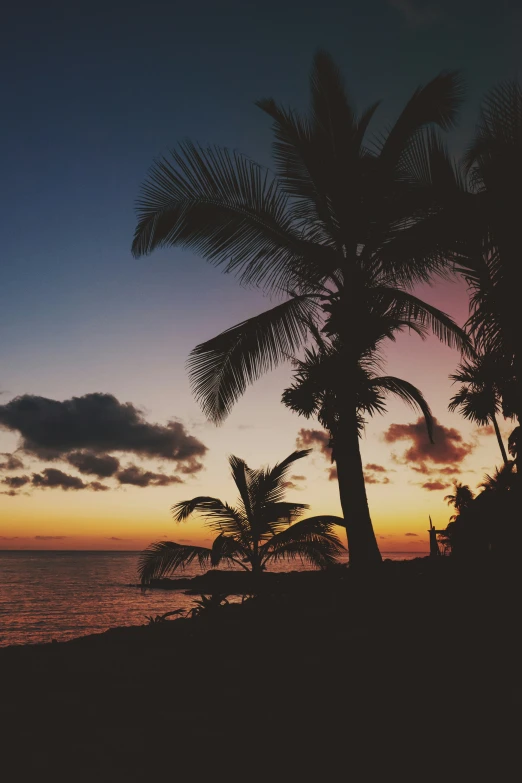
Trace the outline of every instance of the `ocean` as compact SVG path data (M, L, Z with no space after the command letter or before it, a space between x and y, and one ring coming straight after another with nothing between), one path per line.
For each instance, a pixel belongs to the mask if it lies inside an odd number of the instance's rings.
M137 568L139 552L61 551L0 551L0 646L63 641L87 634L99 633L115 626L142 625L148 623L146 618L177 609L189 610L194 604L194 596L187 596L181 591L142 590L138 585ZM398 560L426 556L427 552L382 552L383 557ZM190 577L202 573L196 564L177 574ZM294 564L281 564L276 570L304 570L298 560Z

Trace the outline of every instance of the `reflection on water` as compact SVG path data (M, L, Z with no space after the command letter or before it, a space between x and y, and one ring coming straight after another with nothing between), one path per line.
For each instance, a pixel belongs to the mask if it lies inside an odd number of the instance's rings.
M0 646L51 641L55 639L62 641L86 634L102 632L113 626L141 625L147 622L147 616L160 614L180 608L189 610L193 605L194 597L185 595L181 591L171 592L151 590L143 591L136 586L138 553L134 552L0 552ZM426 553L383 553L384 558L406 559ZM201 573L198 565L191 565L179 576L194 576ZM293 565L281 564L273 570L302 570L297 560Z

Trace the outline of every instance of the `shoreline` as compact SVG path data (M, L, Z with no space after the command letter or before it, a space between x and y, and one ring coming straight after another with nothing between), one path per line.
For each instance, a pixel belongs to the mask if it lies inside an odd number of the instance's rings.
M371 776L379 762L388 776L400 760L401 775L409 765L419 778L418 752L426 772L439 762L447 774L448 757L432 736L442 730L467 780L472 767L482 771L490 753L499 780L499 765L518 747L522 690L518 663L522 652L518 623L520 573L478 566L462 570L447 562L434 567L425 559L385 565L372 575L352 574L318 591L298 590L222 607L214 613L151 625L120 627L62 642L0 648L3 683L2 735L5 749L2 769L13 769L12 780L28 780L39 774L62 780L138 781L147 776L184 771L190 780L202 779L202 768L215 775L230 751L247 763L263 747L269 765L274 737L279 761L285 765L284 779L306 778L317 762L324 776L359 768Z

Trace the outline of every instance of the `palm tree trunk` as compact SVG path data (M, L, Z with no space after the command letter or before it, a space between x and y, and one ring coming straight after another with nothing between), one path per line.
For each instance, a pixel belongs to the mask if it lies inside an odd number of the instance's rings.
M341 423L335 435L333 454L337 469L340 499L347 532L350 566L358 568L364 568L381 562L382 560L373 528L367 499L359 441L356 415L352 414L351 421Z
M492 414L492 421L495 432L497 439L501 452L504 463L505 465L509 462L506 450L504 445L495 414Z

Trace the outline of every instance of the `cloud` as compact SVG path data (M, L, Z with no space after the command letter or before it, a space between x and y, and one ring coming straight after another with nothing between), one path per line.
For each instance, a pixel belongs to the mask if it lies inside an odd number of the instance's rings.
M171 476L161 473L155 473L132 464L117 473L115 477L120 484L125 485L132 485L140 487L155 486L168 486L175 483L183 483L181 479L177 476Z
M370 484L387 484L391 483L389 477L380 478L371 473L364 473L364 477L365 483Z
M429 26L437 22L441 19L441 9L419 4L413 0L388 0L388 4L399 12L403 18L410 27L415 29Z
M482 436L492 436L496 434L493 425L487 425L485 426L477 427L476 432L477 435Z
M67 474L58 469L52 468L46 468L40 473L33 473L31 482L34 487L41 488L60 488L64 490L77 490L84 489L88 486L78 477Z
M332 466L332 467L328 469L328 480L330 481L334 481L338 479L338 473L337 468L336 466Z
M0 427L20 434L21 446L25 452L44 460L66 459L68 454L81 450L105 456L112 451L130 453L146 458L154 457L176 462L180 469L184 467L190 472L194 472L197 460L205 455L207 448L203 443L186 431L182 423L173 420L164 425L147 422L142 411L129 402L121 403L111 394L91 393L61 401L33 395L21 395L0 407Z
M320 451L323 455L329 459L331 458L331 449L329 445L330 438L327 432L323 430L319 430L302 428L299 432L296 441L296 447L299 449L314 448Z
M8 486L12 489L18 489L27 484L32 480L28 476L24 475L22 476L17 476L5 477L2 481L2 483Z
M119 541L130 540L134 540L132 539L126 539L114 536L110 536L112 537L107 537L107 540Z
M294 482L290 480L283 482L281 486L285 489L292 490L300 490L303 488L301 487L300 487Z
M366 470L374 472L386 472L387 470L385 467L377 464L371 463L369 463L364 466Z
M24 467L22 460L17 457L11 453L0 453L0 456L7 458L5 461L0 463L0 470L4 470L9 471L23 469Z
M6 491L1 491L0 493L1 495L5 495L11 497L15 497L22 493L20 493L13 489Z
M418 537L418 534L413 533L410 532L403 534L408 537Z
M433 491L442 490L448 488L450 484L439 481L429 481L422 484L421 483L421 487L429 491Z
M433 465L437 466L436 470L457 470L457 466L472 452L476 444L465 442L457 429L445 427L434 418L433 431L434 443L430 443L424 420L421 416L415 423L405 424L392 424L384 434L385 442L392 444L402 441L408 441L412 444L404 452L400 458L394 455L394 460L400 464L408 464L413 470L429 475L433 470ZM438 465L446 465L446 468L439 469Z
M87 484L87 488L97 492L102 491L107 491L111 489L110 487L98 481L93 481Z
M291 475L291 480L298 481L305 481L306 479L306 477L302 475Z
M1 535L0 538L0 540L10 541L11 540L19 540L23 537L19 536L7 536Z
M117 472L120 467L120 463L118 459L112 455L106 454L97 455L91 451L75 451L68 454L66 458L69 463L77 469L81 473L95 475L101 478L107 478L112 476Z
M34 536L35 541L36 540L61 540L67 538L67 536L63 535L38 535Z

